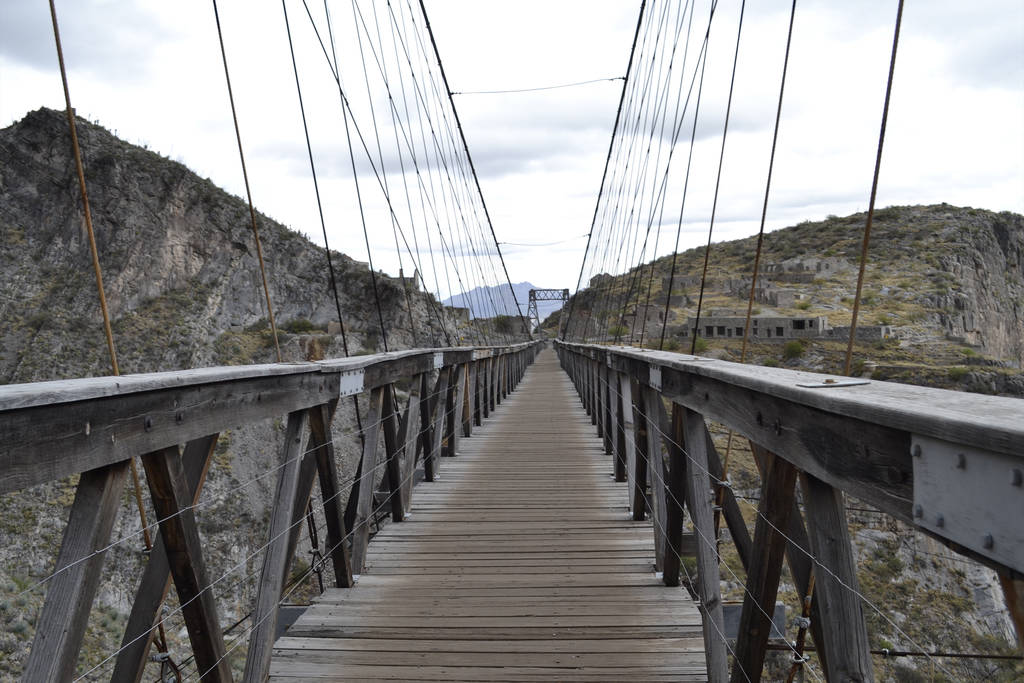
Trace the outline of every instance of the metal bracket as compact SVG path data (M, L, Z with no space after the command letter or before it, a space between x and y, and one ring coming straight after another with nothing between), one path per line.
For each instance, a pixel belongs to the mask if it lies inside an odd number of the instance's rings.
M843 379L839 380L831 379L826 379L819 382L813 382L797 383L796 386L804 388L830 388L866 385L870 383L868 380L852 379Z
M444 366L444 352L435 352L433 361L434 369L438 369Z
M1024 519L1024 488L1021 483L1021 471L1024 467L1022 457L993 452L924 436L912 435L911 446L914 475L914 517L918 525L1017 571L1024 571L1024 539L1019 530L1020 519Z

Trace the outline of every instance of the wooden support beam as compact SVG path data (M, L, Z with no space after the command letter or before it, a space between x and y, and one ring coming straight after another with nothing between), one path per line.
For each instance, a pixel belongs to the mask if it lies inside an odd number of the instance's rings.
M336 587L344 588L353 586L351 562L348 547L345 541L347 534L335 456L334 442L330 427L337 401L312 408L309 412L309 422L311 439L314 449L327 531L327 548L332 561Z
M267 679L277 624L278 608L288 571L288 559L289 532L292 525L302 462L304 458L303 438L308 422L308 412L304 410L289 413L281 457L282 466L279 473L269 525L267 546L264 555L255 607L251 617L253 625L249 639L244 678L248 681L262 681ZM303 518L300 512L299 525Z
M389 493L388 498L391 510L392 520L397 523L403 521L405 511L402 500L401 489L403 475L401 464L401 450L404 445L399 437L399 419L393 384L384 387L383 400L383 419L382 428L384 433L385 453L385 476L387 480Z
M611 383L612 371L608 368L602 365L601 372L601 386L603 413L603 428L602 435L605 453L608 455L613 455L616 436L615 423L615 402L612 395L610 381Z
M768 460L761 490L761 496L754 534L754 552L750 564L736 645L731 682L736 683L743 681L760 681L768 642L771 632L774 609L785 551L786 540L780 530L788 528L795 499L796 469L787 460L771 455Z
M643 393L646 443L645 448L648 458L648 471L651 490L650 506L655 545L655 569L664 573L666 550L669 546L667 522L667 488L670 476L662 450L662 434L670 433L665 408L659 393L645 384L642 388Z
M753 551L750 533L735 496L731 488L723 486L721 490L721 512L724 517L739 558L744 569L748 570ZM724 475L722 462L715 446L710 432L705 427L705 439L708 456L709 471L714 480L721 481Z
M410 390L408 402L401 426L401 440L403 444L401 473L402 489L401 497L404 511L407 513L410 509L414 475L417 461L417 444L422 443L421 433L421 424L422 388L425 384L425 375L420 374L414 377L410 385Z
M689 508L697 542L697 588L702 616L703 632L705 642L708 679L711 683L726 681L728 676L723 607L721 597L717 547L713 525L713 504L714 496L708 475L708 461L704 432L706 428L702 415L685 409L684 422L685 441L684 446L688 459L686 470L687 486L686 504Z
M627 447L627 453L633 457L628 461L627 477L630 494L630 513L634 521L643 521L646 517L647 504L646 495L648 476L648 464L650 456L648 450L648 428L646 410L641 384L630 380L629 385L632 407L631 411L632 425L632 448Z
M178 446L174 446L142 456L155 514L160 521L160 536L166 550L172 577L198 669L212 681L232 681L230 664L225 655L225 649L215 596L212 590L202 553L202 545L191 504L192 497L189 491Z
M129 469L129 463L125 461L86 472L81 475L55 566L59 572L49 583L41 615L36 624L36 632L23 675L24 681L47 681L70 680L74 677L78 653L83 639L106 552L90 555L106 547L120 505L121 495Z
M631 407L627 409L625 404L629 395L628 391L624 393L620 388L622 379L618 373L609 373L609 385L615 408L615 423L614 427L615 437L613 461L614 477L616 482L626 482L627 463L626 414L631 415Z
M447 403L450 373L448 368L441 368L435 386L434 394L431 398L431 409L429 413L429 444L425 444L424 460L425 481L434 481L439 470L442 443L446 420Z
M1004 570L998 573L1005 600L1015 629L1018 647L1024 649L1024 579L1017 575Z
M137 682L141 680L147 663L147 658L160 616L160 610L171 584L170 572L166 550L157 532L140 583L134 598L111 680ZM190 492L193 506L198 502L218 436L215 434L188 442L182 457L186 482Z
M460 419L461 409L464 400L465 370L464 365L460 364L449 368L450 379L446 397L443 448L442 455L446 457L455 457L457 453L457 440L461 428L457 428L457 423Z
M361 573L365 563L366 552L369 540L369 525L373 512L373 497L376 474L378 438L382 412L384 389L379 387L371 391L367 411L367 418L364 424L364 439L361 460L361 474L354 484L350 496L357 495L356 513L351 528L352 540L352 570L355 575Z
M315 455L312 451L312 438L310 438L301 456L291 517L291 521L288 530L288 541L285 564L290 568L298 547L299 539L307 525L306 518L313 486L317 473L317 464Z
M680 557L683 553L683 509L686 499L687 477L687 457L682 447L685 442L685 409L677 404L672 404L671 419L667 414L664 404L660 399L656 404L661 437L668 455L668 462L663 469L666 483L664 492L665 496L664 528L663 581L667 586L679 586Z
M477 370L475 362L466 363L466 373L465 382L464 399L461 405L461 413L462 435L467 438L471 436L474 417L474 413L476 386L476 376Z
M826 676L829 681L869 682L874 680L873 667L862 603L857 593L859 589L856 571L856 565L841 492L811 475L803 473L801 479L808 531L811 543L810 549L820 564L828 568L827 572L815 566L814 602L819 604L819 613L827 616L828 623L821 633L826 642L816 642L817 646L828 653Z
M790 541L786 543L786 556L796 588L800 596L807 595L813 570L810 558L806 552L810 547L810 541L799 508L794 500L787 535ZM830 642L825 636L825 630L832 627L832 621L823 618L818 600L811 600L811 634L816 644ZM755 462L763 480L771 454L767 449L753 442L749 442ZM829 653L827 648L818 648L817 655L823 670L828 671L828 661ZM745 568L749 571L749 563Z

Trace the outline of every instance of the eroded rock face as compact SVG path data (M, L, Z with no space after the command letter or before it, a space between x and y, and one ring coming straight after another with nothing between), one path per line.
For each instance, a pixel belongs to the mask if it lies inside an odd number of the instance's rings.
M249 327L268 318L247 204L199 177L180 164L120 140L102 128L79 119L78 129L100 262L124 372L178 369L229 362L216 348L216 340L229 329ZM65 114L41 108L0 133L0 316L3 320L0 382L8 383L108 373L90 256ZM323 330L338 317L329 285L324 250L262 214L257 219L278 324L301 320ZM369 270L341 253L332 253L340 288L342 314L352 333L353 351L376 346L377 322ZM413 347L413 329L401 279L377 276L390 348ZM444 345L432 298L408 286L419 346ZM34 355L43 348L54 356L42 365ZM271 354L261 353L248 360L272 360Z
M79 119L78 127L97 242L122 374L276 360L247 205L175 162L117 139L104 129ZM110 370L66 118L62 112L41 109L0 132L0 384L110 374ZM284 422L280 419L233 427L221 433L196 514L210 576L225 577L216 590L222 623L231 624L251 609L277 476ZM19 677L46 587L24 590L52 571L77 477L0 496L0 657L0 680ZM284 360L315 360L344 355L341 335L330 333L338 317L329 285L324 250L261 214L259 225ZM112 537L123 540L109 550L81 659L87 669L117 649L145 558L135 500L126 490ZM458 327L430 296L397 278L376 275L390 350L448 345L440 320L452 336L451 344L478 342L471 327ZM349 349L352 353L383 351L370 274L366 266L336 251L333 255ZM354 401L341 400L332 427L344 497L353 480L360 447ZM179 615L167 623L172 656L181 662L190 652ZM310 566L309 541L302 535L295 570ZM232 660L244 662L244 646ZM93 677L109 678L109 668Z

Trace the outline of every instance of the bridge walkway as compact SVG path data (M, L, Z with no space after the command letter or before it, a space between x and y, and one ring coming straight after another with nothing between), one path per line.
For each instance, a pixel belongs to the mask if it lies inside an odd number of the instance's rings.
M384 528L370 543L366 568L354 588L327 590L276 643L271 664L271 680L620 681L686 681L707 680L699 611L683 589L664 587L653 570L653 534L650 523L630 521L625 484L613 482L611 461L550 348L531 366L516 391L510 394L472 438L460 440L458 457L444 460L438 481L415 487L410 519Z

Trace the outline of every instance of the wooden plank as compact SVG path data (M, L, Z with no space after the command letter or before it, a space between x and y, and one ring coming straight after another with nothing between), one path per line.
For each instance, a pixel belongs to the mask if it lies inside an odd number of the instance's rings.
M111 679L117 681L140 681L144 672L148 655L160 616L160 608L165 599L171 584L170 570L166 550L160 538L158 529L139 585L134 598ZM190 442L186 445L182 458L186 482L190 492L193 506L198 502L218 436L214 434Z
M347 535L336 463L333 438L330 427L337 401L311 408L309 414L310 439L316 462L327 532L326 536L328 553L331 558L335 577L335 585L339 587L348 587L353 584L351 562L348 548L344 540Z
M627 490L609 479L600 440L593 435L581 405L570 402L571 380L556 371L549 352L546 371L531 370L524 377L517 356L510 355L494 377L517 389L504 400L502 410L459 444L459 457L446 462L445 477L418 493L408 521L384 527L369 546L364 569L355 588L328 590L292 627L276 647L272 673L283 677L332 676L374 680L391 678L465 680L635 680L671 680L704 679L701 616L684 590L666 588L653 571L653 527L627 518Z
M169 448L142 456L154 511L160 522L160 536L166 550L172 577L198 669L213 681L231 681L230 663L225 656L225 649L216 600L203 559L202 547L178 446Z
M999 577L1005 601L1015 628L1018 647L1024 649L1024 581L1015 574L1008 572L1000 572Z
M71 680L75 673L78 653L83 639L106 552L98 552L107 546L114 521L116 517L129 467L128 461L83 473L79 481L56 562L57 573L49 583L42 611L36 625L36 632L23 675L25 681Z
M73 474L124 461L141 453L154 452L244 424L271 418L289 411L314 405L338 390L338 378L323 373L305 373L250 377L210 384L179 386L73 402L31 407L0 413L0 494L67 477Z
M458 437L461 430L461 416L465 399L465 386L466 376L465 365L456 365L449 370L451 378L447 396L445 438L444 455L448 457L456 457L458 450Z
M463 400L460 402L461 408L461 415L462 435L467 438L472 436L473 416L475 403L476 381L476 376L477 370L475 361L466 364Z
M244 678L249 681L261 681L267 677L277 625L278 606L287 576L289 555L288 550L289 531L292 527L301 467L303 460L302 440L308 423L308 413L304 410L289 413L281 456L281 464L269 524L267 545L262 566L255 605L251 619L253 624L249 639ZM300 512L299 525L302 519Z
M708 475L707 456L704 434L706 427L703 416L687 409L684 416L685 448L688 453L688 460L686 469L687 483L686 503L690 510L691 518L697 538L697 591L700 598L709 682L719 682L727 680L727 664L723 609L721 597L717 547L713 526L713 493Z
M735 496L731 488L723 485L720 490L722 512L741 563L745 570L749 568L752 552L752 542L749 531ZM709 470L712 477L721 482L724 476L723 465L709 431L705 427L705 441L707 450Z
M651 492L650 509L655 542L655 566L658 571L664 572L666 550L669 546L667 521L668 495L668 485L671 478L662 449L662 435L671 433L662 399L656 390L647 386L642 386L644 405L645 430L647 441L645 448L649 463L648 469ZM665 585L673 585L669 581ZM670 564L670 570L675 566Z
M373 498L377 461L377 449L384 390L379 387L371 391L367 411L367 418L364 424L364 440L361 459L361 472L349 496L357 495L356 513L351 527L352 541L351 559L353 574L362 573L369 536L369 522L373 513Z
M822 629L823 642L816 640L817 649L827 651L827 679L833 681L874 681L874 673L862 603L858 595L859 590L855 561L841 492L810 475L802 474L801 479L811 550L820 566L830 568L827 572L815 567L814 601L818 604L820 614L827 615L827 620Z
M668 462L663 470L667 483L664 487L665 506L664 515L664 532L663 580L666 586L679 586L680 562L682 555L695 555L696 547L686 548L682 531L683 513L686 498L687 476L686 455L682 447L685 442L685 409L677 404L672 404L671 421L668 416L659 394L659 399L655 404L658 409L658 418L663 442L668 455Z
M425 375L421 374L414 377L411 381L407 406L401 425L402 442L403 442L401 475L402 487L401 497L404 511L408 513L411 503L414 473L417 461L417 445L422 443L421 432L421 408L423 404L422 389L426 382Z
M762 673L768 640L771 635L772 622L770 616L774 610L786 544L785 537L777 530L788 528L795 499L796 469L787 460L771 455L766 464L754 536L754 550L749 569L734 656L734 665L731 679L733 683L750 680L759 680Z

